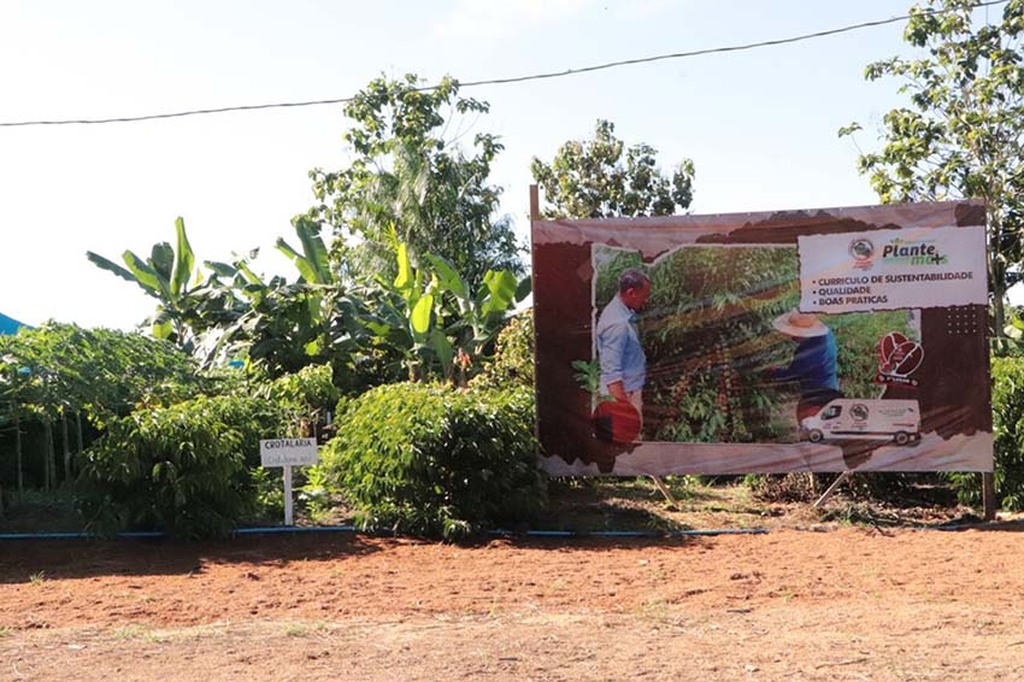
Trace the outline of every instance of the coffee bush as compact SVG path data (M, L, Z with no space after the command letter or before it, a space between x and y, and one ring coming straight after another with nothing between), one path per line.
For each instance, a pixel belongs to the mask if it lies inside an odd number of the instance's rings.
M100 533L134 530L164 531L176 537L193 538L225 535L243 518L256 512L260 494L259 465L259 439L279 436L283 417L273 404L257 398L222 396L196 398L173 406L139 410L110 424L107 433L86 450L78 484L78 506L90 530Z
M454 539L488 527L528 521L546 503L546 487L538 466L531 390L523 388L465 391L445 385L413 383L382 385L344 403L338 417L339 434L327 444L322 454L320 477L330 485L336 486L357 509L358 525L365 530L398 532Z
M1024 357L993 357L991 361L991 371L993 383L992 400L995 468L994 478L997 506L1007 511L1019 511L1024 509ZM981 477L974 473L950 473L949 477L957 485L959 498L962 502L976 506L981 504Z
M470 382L471 387L501 386L506 387L514 385L534 389L534 328L532 311L524 311L510 318L496 339L494 356L485 366L483 372L473 378Z

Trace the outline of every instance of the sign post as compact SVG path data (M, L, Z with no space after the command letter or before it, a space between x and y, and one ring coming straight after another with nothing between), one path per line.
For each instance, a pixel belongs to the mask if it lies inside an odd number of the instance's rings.
M292 472L290 467L295 466L312 465L318 463L318 454L316 438L285 438L260 440L260 448L261 464L264 468L275 467L283 467L285 515L285 526L293 526Z

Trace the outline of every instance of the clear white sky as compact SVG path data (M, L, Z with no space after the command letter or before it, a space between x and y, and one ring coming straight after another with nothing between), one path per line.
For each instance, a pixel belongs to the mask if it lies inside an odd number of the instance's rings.
M372 3L319 0L0 0L0 121L127 116L224 106L336 98L352 95L374 77L414 72L432 83L446 74L469 81L570 69L611 61L775 39L906 14L910 0L822 1L776 0L380 0ZM293 237L289 220L312 204L308 171L314 167L341 168L346 162L340 104L109 125L0 128L0 311L32 325L48 319L131 330L156 304L137 288L86 261L87 249L118 261L126 248L147 257L154 242L172 241L175 216L183 216L198 258L219 261L260 246L257 271L294 274L272 245L277 236ZM696 163L694 214L872 204L876 197L856 170L857 148L835 132L855 119L866 127L856 141L866 149L876 148L881 116L903 102L895 81L864 82L862 69L871 61L904 52L900 23L789 45L666 61L550 80L463 89L462 94L489 101L493 109L475 123L476 129L501 135L506 148L494 166L493 182L506 188L504 211L513 216L524 243L528 236L529 162L534 155L548 160L566 139L590 136L596 118L610 119L626 143L647 142L656 147L665 170L687 156Z

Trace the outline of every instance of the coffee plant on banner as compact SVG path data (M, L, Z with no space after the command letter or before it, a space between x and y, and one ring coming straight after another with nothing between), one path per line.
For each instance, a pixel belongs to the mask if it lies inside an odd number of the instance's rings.
M652 279L651 296L646 309L638 316L637 324L648 360L648 375L645 390L645 439L696 442L743 442L770 440L782 431L774 421L780 399L778 389L760 380L760 369L787 361L786 339L772 332L771 319L797 303L797 251L791 247L684 247L645 267ZM639 253L607 247L595 247L595 304L600 310L615 294L618 276L624 269L641 265Z
M773 318L799 305L798 262L795 246L687 246L645 265L637 251L600 245L594 248L595 306L600 311L615 295L619 274L628 267L642 267L652 278L652 290L646 309L638 315L637 324L648 361L647 383L644 390L645 439L684 442L769 442L794 436L794 416L781 405L797 400L796 384L772 381L766 369L790 364L796 345L773 329ZM876 398L882 387L874 382L878 367L877 343L886 334L896 331L910 339L920 337L907 310L822 316L836 336L840 389L850 397Z

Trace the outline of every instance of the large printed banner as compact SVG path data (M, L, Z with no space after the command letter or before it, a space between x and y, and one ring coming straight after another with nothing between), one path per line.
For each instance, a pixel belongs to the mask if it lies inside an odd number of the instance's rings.
M729 474L804 471L992 471L993 447L988 355L985 208L982 202L944 202L767 213L627 219L534 221L532 228L538 429L545 455L542 466L553 475Z

